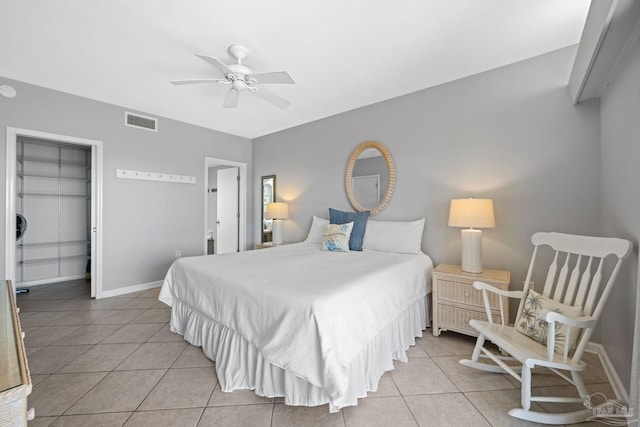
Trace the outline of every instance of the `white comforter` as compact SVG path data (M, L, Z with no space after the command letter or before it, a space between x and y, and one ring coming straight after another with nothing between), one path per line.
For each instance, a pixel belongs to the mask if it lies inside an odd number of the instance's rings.
M429 272L433 265L431 259L423 254L401 254L373 251L338 253L321 251L318 244L299 243L269 249L211 256L181 258L172 265L167 274L160 293L160 300L171 306L174 298L205 316L233 330L255 346L268 361L325 390L333 398L340 396L347 387L347 368L354 357L387 325L395 319L409 306L430 292Z

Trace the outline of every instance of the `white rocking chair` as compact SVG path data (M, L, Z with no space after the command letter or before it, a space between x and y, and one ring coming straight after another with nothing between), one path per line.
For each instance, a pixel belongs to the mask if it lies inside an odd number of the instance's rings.
M510 374L521 382L521 408L510 409L509 414L518 418L548 424L568 424L586 421L594 413L587 409L575 412L561 413L545 413L530 410L531 402L583 402L589 396L579 372L586 370L586 365L581 359L586 346L611 291L623 259L631 253L632 245L628 240L541 232L533 235L532 241L534 248L523 291L504 291L482 282L474 282L474 288L482 291L489 321L470 320L469 325L479 333L471 359L459 360L462 365L492 372ZM537 366L546 367L576 387L579 397L531 396L531 370ZM493 323L490 309L488 292L499 294L491 297L500 299L501 311L503 297L519 298L520 302L514 326ZM549 246L556 252L547 273L542 296L532 291L532 276L538 251L541 246ZM604 267L605 260L610 254L618 258L608 278L604 277L609 269ZM487 339L499 347L503 355L495 354L483 346ZM518 361L518 365L509 365L506 361ZM487 358L496 364L479 361Z

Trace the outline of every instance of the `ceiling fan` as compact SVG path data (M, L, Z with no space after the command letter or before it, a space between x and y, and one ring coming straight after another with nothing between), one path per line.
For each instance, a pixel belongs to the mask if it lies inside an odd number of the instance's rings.
M215 57L199 54L194 54L198 57L217 68L222 74L222 78L209 78L182 80L175 80L169 81L175 85L207 83L216 83L229 84L230 86L222 105L225 108L237 108L240 92L245 91L259 95L265 100L282 109L287 108L290 104L290 102L279 96L265 89L261 84L296 84L292 78L286 71L282 71L253 74L251 69L242 64L242 61L249 55L249 51L246 47L238 45L231 45L228 49L229 54L238 60L236 64L227 65Z

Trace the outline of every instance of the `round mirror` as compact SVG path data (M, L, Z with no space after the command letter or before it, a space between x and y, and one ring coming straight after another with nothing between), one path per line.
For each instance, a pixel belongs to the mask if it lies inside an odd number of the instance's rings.
M369 210L372 216L381 212L389 202L395 186L395 168L389 150L383 145L374 141L368 141L361 144L354 150L349 159L345 176L345 185L347 196L354 210L361 212Z

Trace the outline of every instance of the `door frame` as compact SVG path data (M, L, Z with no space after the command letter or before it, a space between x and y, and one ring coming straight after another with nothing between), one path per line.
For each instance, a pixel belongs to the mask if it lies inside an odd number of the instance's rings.
M209 168L222 165L229 166L238 167L240 176L239 195L239 211L240 215L239 222L239 251L246 251L247 204L248 180L247 164L242 162L233 161L225 159L209 157L204 157L204 178L203 180L204 186L203 190L204 204L203 238L203 254L207 255L207 244L208 216L208 209L207 190L209 187Z
M15 275L16 249L15 240L10 237L15 235L16 225L16 191L17 167L16 163L17 147L17 138L21 136L87 146L91 146L91 283L91 298L102 299L102 207L103 185L103 142L95 140L26 129L7 127L6 142L6 206L5 233L5 277L15 283Z

